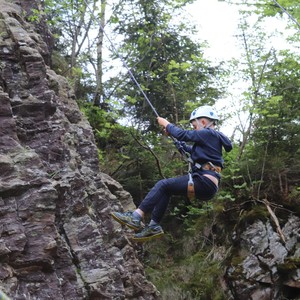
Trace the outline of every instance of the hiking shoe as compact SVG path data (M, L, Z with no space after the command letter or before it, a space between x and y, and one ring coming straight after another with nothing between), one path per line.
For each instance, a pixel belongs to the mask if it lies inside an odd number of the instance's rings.
M159 225L151 226L147 225L140 233L135 234L132 240L138 242L144 242L152 239L161 237L164 233L164 232L161 226Z
M142 230L143 228L141 220L133 218L132 216L132 212L130 211L122 213L123 212L112 212L111 215L116 221L123 225L125 225L130 228L136 231Z

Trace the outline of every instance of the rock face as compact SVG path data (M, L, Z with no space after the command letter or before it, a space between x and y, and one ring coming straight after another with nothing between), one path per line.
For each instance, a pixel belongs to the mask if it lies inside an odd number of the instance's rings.
M49 57L48 48L44 41L22 17L24 15L17 0L15 5L8 1L0 0L0 193L0 289L13 299L138 299L158 299L158 293L155 287L145 279L142 263L138 260L136 252L121 227L109 217L112 209L121 209L120 200L128 203L126 209L133 205L130 195L115 181L99 171L97 149L94 142L91 128L80 112L65 78L57 75L48 66Z
M300 291L300 252L299 248L300 234L300 219L296 216L291 215L287 222L282 229L282 234L278 234L270 222L264 223L261 221L257 221L241 234L239 242L239 262L231 264L226 273L228 284L234 299L244 300L270 300L293 299L299 299Z

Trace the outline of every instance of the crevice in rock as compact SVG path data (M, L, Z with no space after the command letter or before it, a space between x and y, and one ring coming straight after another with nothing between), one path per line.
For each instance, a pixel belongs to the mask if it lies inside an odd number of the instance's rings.
M64 212L65 208L63 207L64 199L63 195L67 191L63 188L59 187L57 187L57 192L58 196L56 201L55 218L55 223L59 236L64 243L68 250L68 252L72 261L72 264L75 266L77 275L79 276L84 285L85 290L88 295L92 294L91 293L91 289L87 282L85 280L81 273L80 259L79 259L74 250L73 250L67 234L64 228L64 220L69 217Z

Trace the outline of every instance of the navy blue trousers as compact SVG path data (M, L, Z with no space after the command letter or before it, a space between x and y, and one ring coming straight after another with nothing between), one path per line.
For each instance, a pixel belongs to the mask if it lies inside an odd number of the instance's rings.
M155 185L149 192L141 203L138 208L140 209L145 213L152 212L151 219L158 223L160 222L164 215L172 195L180 195L187 196L187 189L189 176L187 175L178 177L160 180ZM197 199L202 200L208 200L212 198L216 193L218 189L216 185L212 181L206 177L201 175L196 175L198 176L193 176L195 191Z

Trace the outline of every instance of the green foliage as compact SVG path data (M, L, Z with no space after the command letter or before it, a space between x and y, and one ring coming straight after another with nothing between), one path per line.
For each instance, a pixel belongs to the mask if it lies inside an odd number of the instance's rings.
M268 85L265 88L265 98L261 98L256 104L256 110L257 116L254 124L255 130L252 135L252 141L247 150L247 160L252 162L249 171L253 185L256 189L260 188L269 193L272 198L276 195L283 197L287 197L287 190L280 183L282 180L282 176L292 177L300 175L297 169L299 165L299 149L300 139L299 135L300 123L300 109L298 104L300 100L298 91L300 87L299 74L300 65L296 59L288 53L285 53L286 56L276 63L271 66L270 71L266 73L265 77Z
M167 3L151 0L153 1L135 1L135 5L125 3L119 6L115 12L118 22L115 30L125 36L123 46L119 49L127 58L128 66L135 66L134 73L137 80L141 85L149 98L160 115L167 117L174 123L187 118L192 108L199 104L200 98L203 104L218 98L220 91L213 87L213 81L219 70L210 66L203 56L204 45L198 44L192 41L187 32L192 33L194 29L186 23L175 25L170 21L180 12L179 7L185 4L172 1ZM128 83L120 91L119 98L124 98L124 92L127 100L124 104L129 113L134 116L137 120L149 123L149 131L157 128L153 126L155 121L152 111L133 84ZM188 111L186 104L187 100L195 104Z
M40 22L41 18L42 18L42 14L40 10L34 9L31 10L31 14L28 18L29 21L33 23L37 22L36 23Z
M160 269L148 267L146 272L150 279L156 286L161 293L162 299L174 299L217 300L227 299L220 287L220 283L219 281L222 274L222 268L218 262L214 262L208 258L206 252L198 252L196 254L177 264Z
M177 207L174 214L171 214L172 220L165 220L163 225L167 232L172 232L157 242L145 244L145 255L144 260L147 266L146 273L149 278L157 287L160 292L163 299L211 299L227 299L220 286L224 270L223 261L225 254L218 248L214 230L216 216L216 203L212 202L203 203L202 208L189 206L186 214L180 215L183 211L183 207ZM215 253L220 253L220 258L211 256L212 247ZM218 240L223 238L218 234Z
M234 71L247 85L242 96L243 112L249 112L249 128L241 128L242 140L234 145L234 150L224 155L225 164L220 189L215 199L192 206L186 204L183 197L173 197L163 225L167 232L165 240L145 246L146 252L147 274L161 292L163 299L227 299L221 291L219 281L223 273L225 261L213 258L210 254L217 251L219 245L232 246L231 236L233 229L242 229L258 219L265 221L269 217L269 213L259 200L266 198L300 214L299 204L300 152L299 121L300 111L300 58L288 50L279 52L265 47L266 33L258 21L253 26L246 22L240 26L245 54L242 60L234 62ZM45 11L53 31L61 39L56 43L53 55L53 65L59 74L66 76L76 89L77 101L93 128L98 151L101 170L118 180L132 195L137 205L158 179L186 174L187 167L170 139L160 134L156 125L156 117L134 83L122 72L111 77L104 83L100 107L92 104L96 87L95 76L100 74L91 72L96 63L90 52L97 48L92 39L85 40L91 47L87 50L79 47L85 36L83 29L91 23L91 30L97 28L95 21L87 11L85 1L44 1ZM173 122L185 127L190 113L198 104L213 104L222 94L224 84L216 84L217 80L224 80L230 71L212 65L204 57L205 43L195 43L191 36L195 29L188 23L174 23L174 19L181 13L180 8L190 1L124 1L117 4L109 24L112 35L119 34L116 45L143 89L161 116L166 117ZM265 16L272 16L282 12L270 1L260 1L252 3L258 5ZM299 5L297 1L281 0L281 4L298 16ZM43 14L33 10L32 21L37 23ZM133 120L133 126L125 126L123 120ZM238 262L241 258L233 254L232 262ZM114 66L114 54L109 65ZM86 16L88 21L82 23Z
M118 116L112 112L105 111L95 106L91 103L82 102L81 109L87 117L94 131L95 140L99 149L100 166L102 171L110 175L120 182L126 190L130 192L133 197L135 202L139 203L156 181L164 177L174 176L174 174L179 173L186 172L186 164L182 159L176 148L169 139L158 136L155 133L147 132L142 133L139 129L134 129L130 127L124 126L116 122Z
M241 212L239 220L239 224L242 226L239 228L246 228L254 222L258 220L266 221L269 217L269 213L265 205L261 205L256 204L248 210L245 210Z
M227 201L233 202L239 199L248 199L250 192L249 188L249 184L246 179L247 177L247 165L244 170L244 168L242 163L236 159L239 154L239 150L238 146L234 144L232 151L224 154L224 163L225 167L222 172L221 188L216 196L216 199L221 202L229 202Z
M285 10L291 14L293 18L300 20L300 6L298 1L296 0L277 0L278 5L275 3L274 5L274 1L266 0L261 0L259 1L254 1L256 2L255 4L257 7L256 13L267 17L274 16L278 14L282 16L284 14L284 10Z
M242 137L238 154L234 149L234 154L237 160L232 159L228 174L226 168L224 172L223 181L227 187L218 195L237 201L246 201L250 198L259 199L263 197L270 199L276 197L278 201L289 198L289 192L294 187L282 183L289 181L294 176L299 177L299 172L295 171L299 164L299 156L297 152L299 148L299 123L299 99L299 65L297 55L288 50L284 51L277 51L273 47L271 51L264 43L269 38L267 33L263 30L261 17L254 23L247 23L246 19L240 26L243 46L245 51L240 70L239 64L235 64L235 68L239 70L241 76L248 82L249 86L243 94L243 111L249 113L248 128L242 128ZM251 11L248 6L248 13Z

